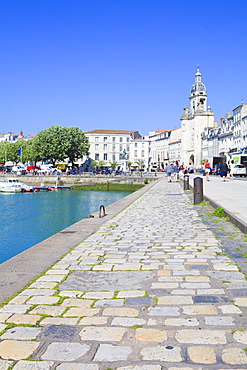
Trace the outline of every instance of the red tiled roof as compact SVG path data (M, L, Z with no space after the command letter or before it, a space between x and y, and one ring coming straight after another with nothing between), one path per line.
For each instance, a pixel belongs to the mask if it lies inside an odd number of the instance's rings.
M177 143L180 143L182 141L180 140L176 141L175 141L168 144L169 145Z
M36 135L32 136L30 136L24 137L25 136L18 137L18 140L25 139L30 139L36 137Z

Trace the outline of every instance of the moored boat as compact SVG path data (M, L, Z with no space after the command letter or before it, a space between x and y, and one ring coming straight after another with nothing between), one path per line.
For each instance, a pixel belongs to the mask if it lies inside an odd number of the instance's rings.
M1 181L0 184L0 192L9 193L14 193L21 192L22 190L21 185L17 183L13 183L8 181Z
M20 182L19 181L18 179L14 178L7 178L7 182L6 180L2 181L0 181L0 192L11 193L28 192L33 191L33 187Z
M41 186L31 186L21 182L16 178L7 178L7 180L0 181L0 192L10 193L25 192L37 192L50 191L65 190L69 190L72 188L69 186L44 186L44 184L41 184Z

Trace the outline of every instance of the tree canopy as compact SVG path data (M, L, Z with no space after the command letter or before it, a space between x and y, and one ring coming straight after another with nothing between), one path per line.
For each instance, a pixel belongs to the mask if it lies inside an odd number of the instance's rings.
M73 167L75 161L88 153L90 145L88 142L88 140L82 131L77 127L71 127L53 126L46 130L41 131L33 140L33 154L36 158L36 160L51 161L55 165L55 161L63 161L68 158Z
M4 163L7 161L11 161L17 164L21 159L23 163L30 161L34 162L43 161L51 162L55 165L57 161L65 161L67 158L73 167L75 162L79 158L81 158L89 153L89 149L90 145L84 133L77 127L72 127L52 126L51 128L42 131L34 138L27 141L23 140L19 140L13 143L7 142L0 142L0 163ZM21 148L23 154L19 155L18 152Z
M18 151L20 148L20 142L21 140L16 141L18 142L13 143L5 141L4 142L0 142L0 163L6 163L7 161L11 161L15 163L17 163L18 162L20 158L18 155Z
M92 162L92 166L98 169L99 168L103 168L106 164L106 162L102 160L93 160Z
M140 169L144 168L145 166L145 161L143 160L138 160L135 162L139 168Z
M118 162L114 161L110 163L110 166L114 171L117 166L118 166Z

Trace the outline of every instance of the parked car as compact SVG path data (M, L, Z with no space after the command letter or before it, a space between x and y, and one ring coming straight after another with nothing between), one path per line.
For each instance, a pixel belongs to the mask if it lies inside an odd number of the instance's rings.
M60 163L56 165L56 168L61 171L64 172L66 172L67 166L68 168L68 164L66 163Z
M40 170L40 167L38 167L34 165L28 165L26 168L27 171L30 172L34 172Z
M241 164L239 164L235 166L234 171L234 175L237 176L241 176L239 177L246 176L247 174L246 170L247 170L245 166Z
M18 175L24 175L26 172L26 168L23 164L22 166L20 165L15 165L17 166L13 166L11 170L12 173L16 173Z
M51 164L42 164L44 165L40 165L40 167L41 171L45 174L52 174L56 172L57 172L57 168L56 168Z

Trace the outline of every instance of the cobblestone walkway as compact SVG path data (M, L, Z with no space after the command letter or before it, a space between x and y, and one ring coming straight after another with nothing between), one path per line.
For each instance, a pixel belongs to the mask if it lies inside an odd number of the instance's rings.
M207 226L202 222L190 200L177 183L168 184L164 178L146 193L84 241L18 295L0 309L0 369L27 370L31 369L44 370L48 369L69 370L102 370L106 369L129 370L218 370L247 369L247 282L235 263L220 249L219 242Z

